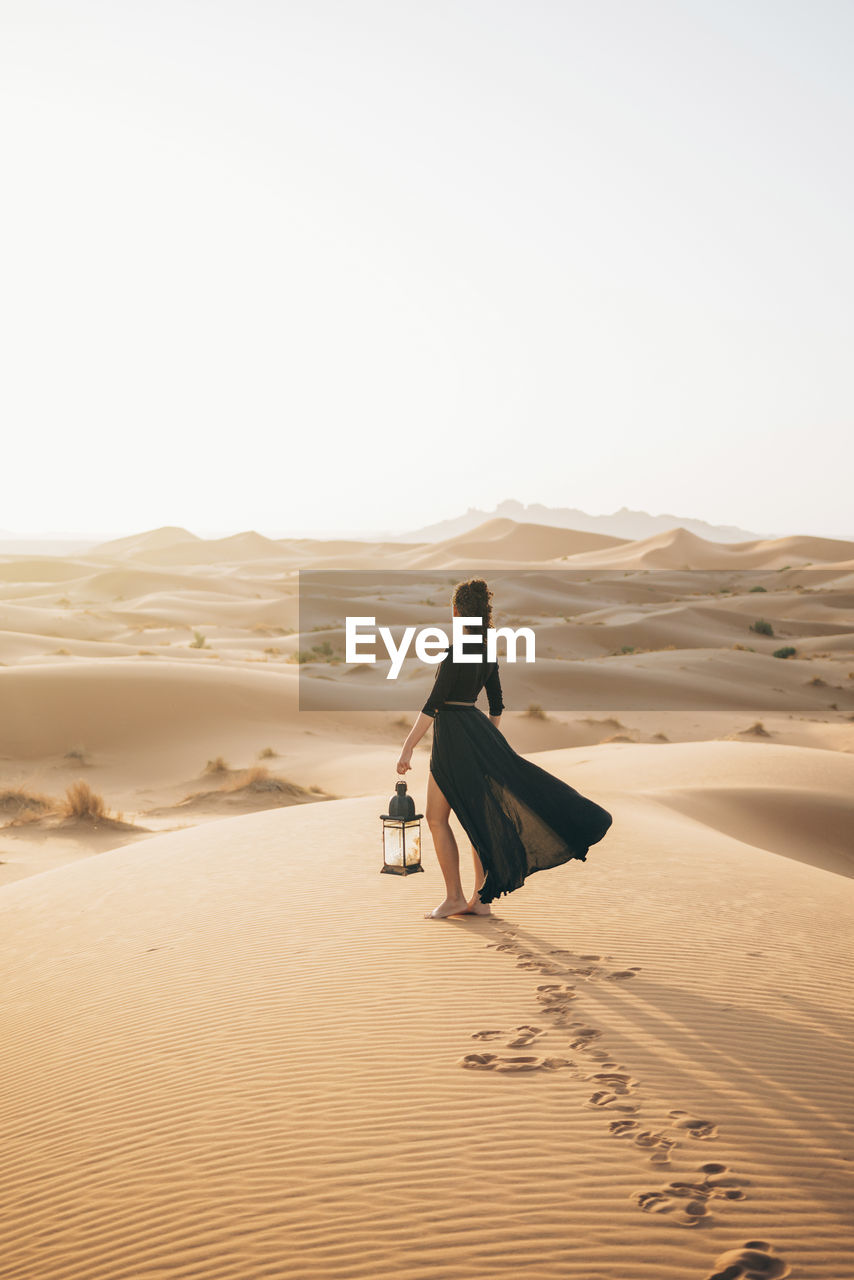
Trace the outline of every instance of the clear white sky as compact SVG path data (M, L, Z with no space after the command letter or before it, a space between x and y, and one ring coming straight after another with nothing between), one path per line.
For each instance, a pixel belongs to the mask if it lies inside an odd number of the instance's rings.
M765 530L843 535L854 532L854 387L854 211L851 140L854 135L854 3L841 0L0 0L0 245L1 529L131 532L167 523L205 529L406 529L512 497L606 513L624 505Z

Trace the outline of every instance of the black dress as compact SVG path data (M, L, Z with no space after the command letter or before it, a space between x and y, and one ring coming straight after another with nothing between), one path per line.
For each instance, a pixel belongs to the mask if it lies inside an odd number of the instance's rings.
M528 875L576 859L584 861L589 847L602 839L614 820L609 812L561 780L514 751L502 733L474 703L481 689L486 688L490 715L498 716L504 708L497 661L487 662L483 642L479 649L467 640L466 652L479 654L479 662L455 663L451 648L437 668L433 689L421 711L434 718L430 770L482 861L486 879L479 896L484 904L520 887Z

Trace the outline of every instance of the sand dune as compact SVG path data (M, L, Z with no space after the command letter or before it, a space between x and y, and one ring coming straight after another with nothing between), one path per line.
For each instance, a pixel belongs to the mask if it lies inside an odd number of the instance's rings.
M296 697L295 670L290 680L262 671L230 672L227 680L212 666L187 667L174 663L141 664L118 660L57 666L23 667L4 672L3 686L4 724L4 750L20 759L39 759L65 751L72 742L83 741L93 751L118 751L131 741L139 752L150 741L166 751L182 737L216 745L219 739L232 738L235 725L251 732L254 723L267 730L274 717L292 715Z
M198 536L181 527L166 526L127 537L112 540L98 545L94 550L94 554L105 556L131 556L141 553L168 549L180 544L189 544L201 541Z
M702 570L706 569L727 568L778 570L787 565L799 567L830 562L846 565L854 558L854 543L842 540L800 536L726 544L705 539L682 528L676 528L633 543L622 543L616 547L583 553L584 563L604 567L610 564L618 568L646 566L652 568Z
M605 535L558 528L552 526L518 522L501 517L488 520L472 530L445 540L424 545L423 550L411 552L407 561L411 568L445 568L462 563L490 565L528 565L576 555L607 551L627 545L622 540Z
M549 768L610 807L615 826L586 862L534 876L489 919L423 920L439 889L436 870L403 881L378 874L380 794L236 818L152 839L13 884L0 891L0 969L4 984L0 1273L21 1280L111 1280L140 1275L336 1277L570 1277L709 1279L721 1259L750 1245L764 1274L841 1280L851 1255L851 973L843 943L850 931L854 881L740 840L693 816L678 811L654 792L663 783L737 791L745 777L800 781L804 797L844 805L854 790L854 760L822 752L724 743L667 748L614 745L548 754Z

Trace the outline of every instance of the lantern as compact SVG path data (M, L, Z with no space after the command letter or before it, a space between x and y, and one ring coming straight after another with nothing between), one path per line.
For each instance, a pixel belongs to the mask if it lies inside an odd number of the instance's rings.
M414 800L407 793L406 781L399 781L396 785L396 794L389 800L389 812L381 816L383 827L383 843L384 863L381 869L382 873L402 875L423 871L420 858L421 833L420 820L423 815L416 813Z

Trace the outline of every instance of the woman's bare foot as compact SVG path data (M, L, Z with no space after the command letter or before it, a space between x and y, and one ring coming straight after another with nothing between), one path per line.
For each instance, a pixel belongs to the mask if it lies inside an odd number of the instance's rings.
M489 904L485 904L480 901L479 893L476 889L473 895L466 905L465 912L469 914L488 915L492 915L491 907Z
M461 914L467 911L468 904L463 896L454 899L446 898L445 901L432 911L425 913L425 918L441 919L452 915Z

